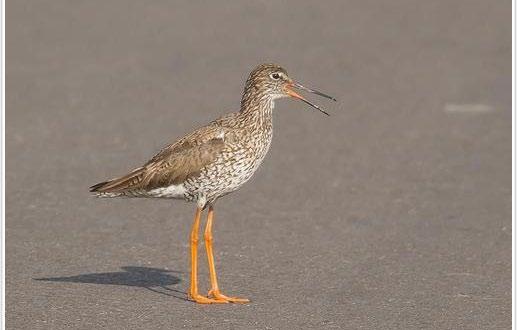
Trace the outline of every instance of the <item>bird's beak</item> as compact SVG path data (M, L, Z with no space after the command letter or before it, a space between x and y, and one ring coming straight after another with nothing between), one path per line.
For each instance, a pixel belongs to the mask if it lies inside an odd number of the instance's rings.
M292 88L296 88L307 91L326 98L330 99L334 101L338 101L336 99L328 95L313 89L308 88L296 82L290 82L285 88L285 90L286 94L292 97L299 99L318 110L328 116L330 115L324 110L318 106L312 103L299 94L295 92Z

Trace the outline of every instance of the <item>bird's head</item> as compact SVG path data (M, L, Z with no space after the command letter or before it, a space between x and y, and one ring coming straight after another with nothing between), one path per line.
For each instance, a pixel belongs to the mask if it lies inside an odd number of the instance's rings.
M302 90L336 101L336 99L319 91L305 87L289 77L285 69L275 64L261 64L254 69L250 74L246 83L245 88L244 97L248 97L253 96L261 98L269 98L273 100L285 97L292 97L301 100L316 109L327 115L329 114L318 106L310 102L295 91L295 89Z

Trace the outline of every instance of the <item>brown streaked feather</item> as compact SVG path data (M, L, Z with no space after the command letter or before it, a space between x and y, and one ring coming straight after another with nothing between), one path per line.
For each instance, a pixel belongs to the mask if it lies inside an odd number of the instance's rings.
M189 178L199 175L201 169L215 160L217 156L223 149L225 145L224 140L221 136L223 128L215 126L207 126L198 130L163 149L142 167L136 169L124 176L103 182L90 187L90 192L107 193L120 193L129 192L135 190L151 190L157 188L180 184Z
M134 186L141 181L142 175L145 170L142 166L132 171L124 176L99 183L90 187L90 192L120 192Z
M178 149L174 148L167 152L163 152L158 155L161 157L155 157L145 166L147 170L142 182L142 188L147 190L179 184L183 182L188 178L197 176L202 168L214 161L224 147L224 141L220 138L214 138L200 145L193 145L189 143L183 143Z

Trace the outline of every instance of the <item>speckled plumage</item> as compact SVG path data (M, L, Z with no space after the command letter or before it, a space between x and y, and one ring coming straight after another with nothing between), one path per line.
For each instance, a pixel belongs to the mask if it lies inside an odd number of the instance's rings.
M238 189L251 178L262 162L270 146L273 132L272 113L275 99L282 96L279 92L275 95L275 86L270 82L269 75L273 72L282 72L288 75L281 67L271 64L265 64L254 69L247 80L239 112L231 113L211 122L163 149L147 163L124 176L91 186L91 191L101 197L119 197L117 196L176 198L197 202L200 207L213 203L219 198Z

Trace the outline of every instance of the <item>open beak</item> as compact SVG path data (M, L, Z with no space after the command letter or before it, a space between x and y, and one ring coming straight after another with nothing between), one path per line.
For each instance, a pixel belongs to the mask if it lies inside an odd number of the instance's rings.
M286 86L285 89L286 94L292 97L299 99L323 113L329 116L329 114L324 110L318 106L312 103L299 94L295 92L292 88L296 88L307 91L314 94L330 99L334 101L338 101L336 99L328 95L313 89L307 88L300 84L295 82L292 82Z

